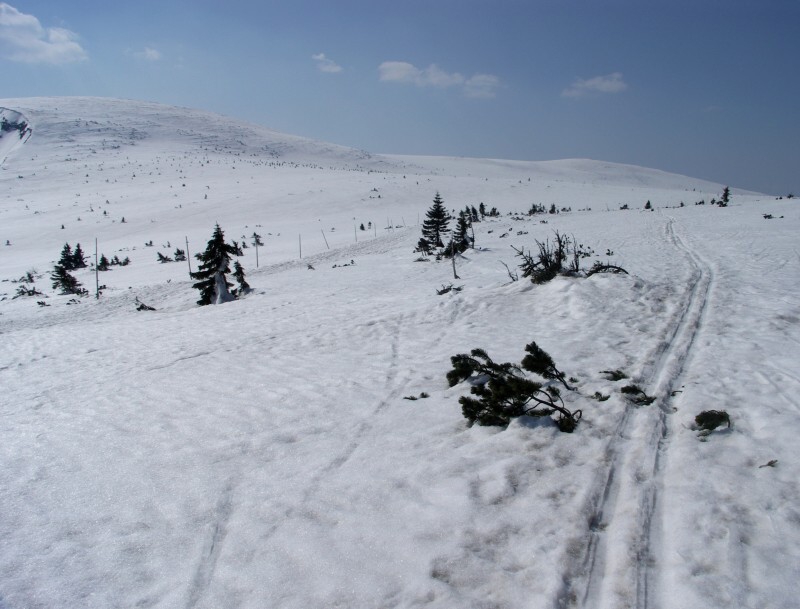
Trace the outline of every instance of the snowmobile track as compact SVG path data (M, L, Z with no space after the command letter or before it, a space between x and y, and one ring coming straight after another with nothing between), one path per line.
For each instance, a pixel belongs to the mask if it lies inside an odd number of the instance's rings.
M625 606L641 609L656 609L662 605L658 597L658 567L660 544L660 496L663 491L662 472L667 455L670 435L668 416L691 358L692 348L702 328L714 277L710 267L675 233L674 220L670 218L665 227L665 239L683 255L691 269L688 289L674 323L653 355L651 365L645 366L640 385L658 399L653 406L638 406L628 402L605 450L607 466L597 477L595 487L590 491L586 509L591 515L583 551L573 559L564 572L562 589L556 598L555 606L560 609L571 607L610 609ZM621 539L628 551L612 556L608 538Z

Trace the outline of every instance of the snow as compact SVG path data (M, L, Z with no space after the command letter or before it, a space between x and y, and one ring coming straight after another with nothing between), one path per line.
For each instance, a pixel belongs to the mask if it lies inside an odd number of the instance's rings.
M580 607L595 608L794 607L800 560L800 495L796 437L800 389L800 255L796 246L800 217L796 201L733 189L729 208L711 207L724 186L643 168L586 160L535 162L375 155L289 136L208 113L141 102L87 98L0 99L0 106L26 117L34 134L6 149L0 177L0 607L364 607ZM469 383L447 387L450 356L481 346L496 361L519 362L534 339L578 385L563 398L584 415L574 434L561 433L549 420L521 418L506 428L467 427L458 403ZM198 308L185 263L158 264L156 251L170 255L188 240L191 255L203 248L218 221L229 240L262 234L258 269L253 246L240 258L253 292L235 302ZM515 267L514 247L532 248L556 229L595 249L594 259L621 265L631 274L557 278L544 286L510 280L500 261ZM415 262L420 221L438 190L450 210L482 202L505 215L474 225L478 247L457 260L458 281L448 261ZM73 300L52 291L48 276L65 242L93 253L95 237L101 254L131 257L132 265L99 274L104 295ZM734 425L701 439L691 426L699 411L727 410ZM43 296L15 298L19 278L33 268ZM619 390L633 382L658 399L650 406L634 406ZM507 212L526 212L533 202L573 211L513 219ZM93 293L95 272L86 268L74 274ZM630 378L612 382L600 371L617 369ZM435 290L450 282L464 290L438 296ZM136 312L136 298L158 310Z

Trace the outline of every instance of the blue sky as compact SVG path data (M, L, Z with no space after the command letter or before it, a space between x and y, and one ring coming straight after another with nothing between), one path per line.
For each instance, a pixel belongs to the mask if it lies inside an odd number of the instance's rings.
M800 2L796 0L400 0L307 0L279 1L141 0L121 3L104 0L19 0L0 4L0 97L87 95L139 99L211 110L286 132L379 152L541 160L581 157L648 166L774 194L800 193Z

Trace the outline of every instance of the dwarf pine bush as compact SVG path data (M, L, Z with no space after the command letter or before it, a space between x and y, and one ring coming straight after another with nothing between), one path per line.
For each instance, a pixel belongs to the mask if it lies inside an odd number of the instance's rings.
M452 369L446 374L450 387L467 380L471 380L470 396L462 396L459 400L463 413L470 425L507 426L513 418L525 415L539 417L557 415L555 422L562 432L572 433L582 415L582 410L571 412L565 405L557 387L545 385L526 377L523 372L523 368L537 373L546 378L554 378L563 382L563 374L557 371L549 355L532 343L525 347L529 354L527 367L524 359L522 367L511 363L495 363L483 349L474 349L468 354L459 354L451 357ZM535 364L529 358L535 358Z

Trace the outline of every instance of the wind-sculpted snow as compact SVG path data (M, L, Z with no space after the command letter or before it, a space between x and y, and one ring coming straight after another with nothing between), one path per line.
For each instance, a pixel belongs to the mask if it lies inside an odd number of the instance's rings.
M96 98L22 98L2 102L14 108L24 109L37 126L37 146L69 148L80 161L102 151L123 149L145 143L154 144L164 151L182 150L189 152L198 149L247 157L252 156L293 161L334 163L344 165L370 161L372 157L368 153L330 144L325 144L302 138L278 133L257 125L249 124L216 114L152 103Z
M8 155L0 178L0 607L463 608L507 607L687 609L713 607L794 608L800 531L800 470L796 455L800 385L800 258L796 243L800 217L795 201L735 191L728 208L707 205L723 186L638 168L584 161L541 163L374 156L383 168L359 166L352 153L275 134L267 151L230 118L135 102L62 98L0 103L23 110L34 134ZM457 399L469 393L469 383L447 386L450 357L480 346L499 362L518 362L534 339L579 388L563 398L584 414L574 434L561 433L550 419L519 418L506 429L467 427ZM263 236L258 269L252 245L240 257L253 292L236 302L198 308L185 262L158 264L156 253L203 249L217 221L229 238L250 243L253 231ZM515 268L514 250L552 237L554 229L595 250L583 267L598 259L624 267L631 274L557 278L544 285L510 281L501 261ZM504 215L475 224L477 248L456 259L457 281L449 261L417 261L418 222L438 191L451 210L483 202ZM94 254L95 237L101 253L130 257L132 264L99 274L103 296L76 298L55 294L47 277L65 242ZM691 429L696 414L711 409L727 411L733 425L701 438ZM636 383L657 400L636 406L620 390ZM41 295L13 298L29 270ZM526 216L532 202L573 211ZM89 267L74 274L93 293L95 273ZM439 296L435 291L448 282L464 289ZM610 381L607 370L622 370L629 378ZM138 301L156 311L136 311Z
M25 115L17 111L0 106L0 166L4 162L7 156L14 150L18 148L29 139L31 132L29 121Z

